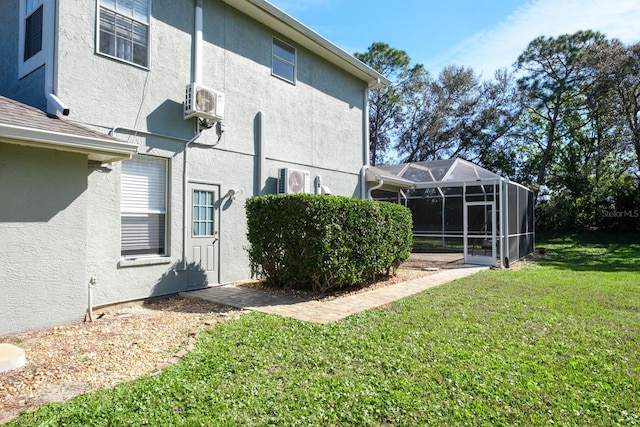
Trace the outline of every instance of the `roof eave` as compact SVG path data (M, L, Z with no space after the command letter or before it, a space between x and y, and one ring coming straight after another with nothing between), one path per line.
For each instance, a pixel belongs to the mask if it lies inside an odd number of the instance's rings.
M366 82L369 88L389 86L391 81L356 58L286 13L264 0L222 0L227 4L262 23L344 70Z
M89 160L96 161L103 163L108 163L130 159L137 151L138 145L110 139L106 139L94 138L19 126L0 123L0 141L7 143L79 153L86 154Z
M412 188L416 185L413 181L397 176L398 175L380 173L380 170L371 170L371 168L368 168L365 173L366 179L367 182L374 183L382 181L383 183L383 189L391 187L398 189L407 189Z
M390 177L381 176L379 177L383 182L383 187L394 187L400 189L409 189L415 187L415 183L407 180Z

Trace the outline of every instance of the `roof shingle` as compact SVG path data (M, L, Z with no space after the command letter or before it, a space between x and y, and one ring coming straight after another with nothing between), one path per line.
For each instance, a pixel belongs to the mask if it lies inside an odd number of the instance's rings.
M98 132L59 117L48 114L40 110L5 97L0 96L0 110L2 113L0 116L0 124L4 124L33 129L42 130L75 136L121 142L122 141L109 135Z

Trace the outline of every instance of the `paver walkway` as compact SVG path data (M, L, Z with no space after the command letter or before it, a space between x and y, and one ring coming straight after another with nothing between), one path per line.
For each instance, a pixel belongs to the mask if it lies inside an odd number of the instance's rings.
M223 285L195 291L180 293L182 297L197 298L228 306L284 316L299 320L322 324L329 323L340 320L352 314L378 307L392 302L399 299L454 280L471 275L488 268L476 266L464 265L458 268L445 270L428 276L356 294L327 301L311 301L284 295L271 293L256 289L233 285Z

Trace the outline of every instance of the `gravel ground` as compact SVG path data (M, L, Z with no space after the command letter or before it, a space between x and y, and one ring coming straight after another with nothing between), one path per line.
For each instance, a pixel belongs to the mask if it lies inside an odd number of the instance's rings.
M142 304L112 307L109 311L96 314L94 323L80 322L53 328L36 330L25 333L0 337L0 342L7 342L18 346L26 352L27 362L24 367L11 371L0 373L0 424L13 418L22 411L32 409L49 402L62 401L83 393L100 388L107 388L121 382L152 374L177 361L194 347L197 334L200 329L241 315L242 311L232 309L208 302L174 296L167 298L158 299ZM321 300L327 298L332 299L412 279L435 273L424 269L436 268L451 268L459 265L461 261L440 260L425 256L414 255L399 269L396 276L382 279L366 288L346 289L331 295L280 290L299 297ZM260 287L257 282L246 282L242 285Z

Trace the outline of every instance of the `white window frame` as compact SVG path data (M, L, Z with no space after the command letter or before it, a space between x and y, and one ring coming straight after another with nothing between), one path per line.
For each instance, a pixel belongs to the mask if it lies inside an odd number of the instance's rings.
M123 259L128 260L142 258L165 257L169 256L168 241L169 232L168 228L169 220L168 216L169 184L169 158L144 155L136 155L130 160L126 160L122 162L121 184L121 205L120 210L121 226L120 237L121 235L120 254ZM160 223L165 231L163 232L162 251L158 252L136 253L131 253L125 254L126 251L122 226L124 217L128 217L132 218L139 217L141 218L147 215L162 215L164 220ZM151 167L158 167L154 172L162 172L163 176L161 181L156 182L146 181L143 179L127 178L125 171L125 164L133 160L147 161ZM133 196L124 188L128 185L134 185L138 186L135 190L147 190L133 204L132 201ZM158 198L157 191L162 190L162 199ZM149 195L149 190L157 192L154 195ZM153 166L153 162L157 162L155 166ZM143 206L146 202L147 206Z
M49 33L53 27L53 6L51 0L43 0L35 7L27 13L27 5L34 0L20 0L19 3L20 12L19 17L19 42L18 46L19 52L18 77L21 78L32 72L46 63L47 53L47 39L53 35ZM25 60L24 54L26 38L26 22L29 17L41 6L43 15L42 20L42 48L38 53Z
M297 80L297 49L293 46L286 42L278 38L274 37L272 39L272 54L271 75L275 77L295 85ZM285 49L289 49L293 51L293 62L279 56L274 52L274 48L276 44L278 44ZM291 79L275 72L275 63L279 63L291 67L292 71L292 79Z
M145 69L149 69L151 60L151 20L152 0L142 0L147 2L147 15L145 20L141 19L131 14L125 13L121 10L109 6L102 3L107 0L96 0L96 37L95 50L96 54L110 58L138 67ZM133 61L133 51L132 51L130 60L101 51L100 46L101 42L100 38L101 28L101 9L104 9L110 12L142 25L146 26L147 30L146 53L146 65L140 64ZM109 0L117 3L123 0ZM129 0L133 2L137 0Z

